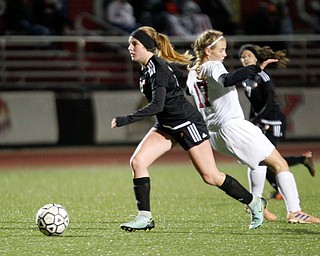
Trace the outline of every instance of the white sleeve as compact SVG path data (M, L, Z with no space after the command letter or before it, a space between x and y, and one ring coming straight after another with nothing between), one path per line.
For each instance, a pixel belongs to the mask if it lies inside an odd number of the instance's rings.
M207 77L211 77L218 82L219 77L223 74L229 73L228 72L222 62L216 61L208 61L201 66L201 76Z

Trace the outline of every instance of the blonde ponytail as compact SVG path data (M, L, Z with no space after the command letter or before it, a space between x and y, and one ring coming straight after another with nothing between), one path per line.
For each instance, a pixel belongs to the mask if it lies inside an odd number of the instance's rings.
M183 65L188 65L193 57L188 51L182 54L175 51L167 36L161 33L158 33L154 28L147 26L143 26L145 27L141 27L138 29L142 30L150 36L156 43L156 48L154 49L154 53L161 58L168 62L172 62Z

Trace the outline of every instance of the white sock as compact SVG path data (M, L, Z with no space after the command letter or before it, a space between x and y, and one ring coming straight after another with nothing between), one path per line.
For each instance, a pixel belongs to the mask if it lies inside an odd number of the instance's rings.
M248 168L248 176L250 192L254 195L259 196L257 197L262 197L263 192L265 184L267 169L267 167L265 166L258 166L254 169Z
M258 197L254 195L253 194L253 199L252 200L248 205L249 208L252 209L260 202L260 197Z
M284 171L275 176L277 177L276 178L279 189L279 191L282 195L285 201L288 213L289 212L296 212L301 210L300 203L299 195L295 180L295 179L292 173L288 171Z
M152 215L150 211L139 211L138 215L141 216L143 216L150 219L152 218Z

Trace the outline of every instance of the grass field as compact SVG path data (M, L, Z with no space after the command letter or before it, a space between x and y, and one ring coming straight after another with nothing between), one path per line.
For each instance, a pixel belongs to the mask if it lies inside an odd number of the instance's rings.
M269 209L278 215L279 220L275 222L265 222L261 228L256 230L248 230L250 218L245 212L243 205L228 197L218 189L204 184L199 176L189 164L156 164L151 168L152 192L151 196L153 216L157 227L151 232L141 232L127 233L118 228L121 223L131 219L136 210L132 187L131 173L128 165L48 167L1 168L0 177L0 255L123 255L198 255L320 255L320 225L308 225L288 224L285 219L286 213L283 201L269 201ZM60 203L66 208L70 216L70 226L61 237L48 237L40 233L35 223L36 212L43 205L51 202ZM292 168L299 188L302 208L308 213L320 216L319 190L320 174L313 179L302 165ZM230 174L247 186L246 167L239 165L219 165L221 170ZM265 196L271 192L270 185L266 183ZM319 170L319 161L316 166Z

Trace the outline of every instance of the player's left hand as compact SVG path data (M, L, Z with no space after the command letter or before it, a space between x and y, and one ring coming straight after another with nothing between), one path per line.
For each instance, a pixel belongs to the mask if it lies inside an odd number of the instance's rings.
M278 62L278 59L269 59L265 60L265 61L261 63L260 67L262 70L266 68L269 64L276 62Z

